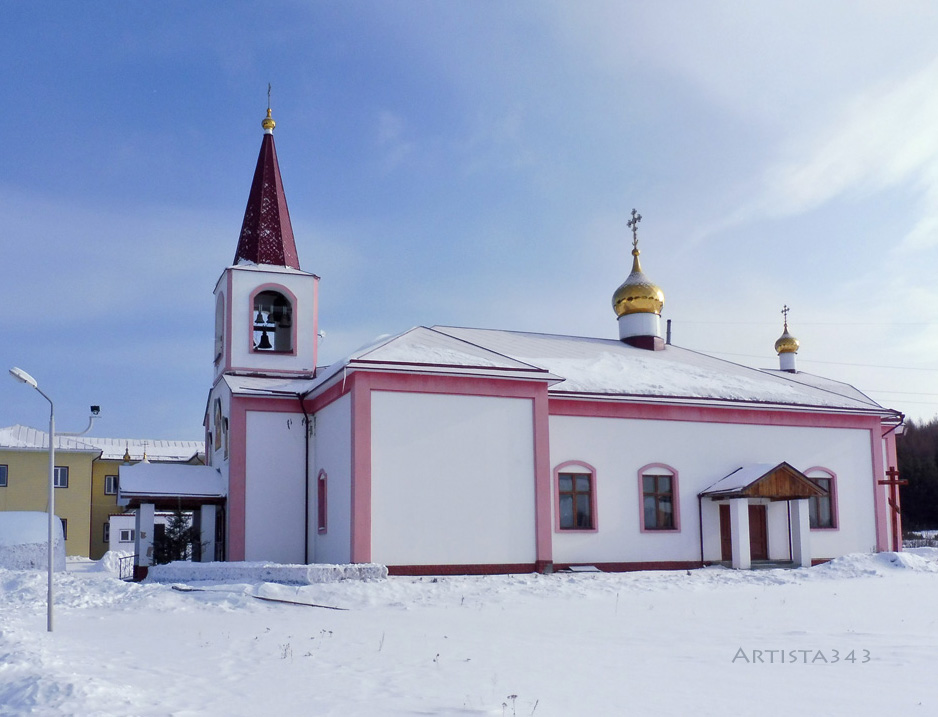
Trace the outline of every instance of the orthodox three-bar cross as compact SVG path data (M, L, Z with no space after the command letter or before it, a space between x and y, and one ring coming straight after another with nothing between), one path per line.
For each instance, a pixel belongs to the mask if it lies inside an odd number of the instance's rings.
M637 227L638 223L642 220L642 216L633 208L631 212L631 219L627 222L627 226L632 230L633 236L633 248L637 246L638 242L637 237Z
M899 519L900 515L899 491L898 490L899 486L904 486L909 484L908 479L900 479L898 470L894 466L890 466L886 472L887 478L878 481L879 485L889 486L889 492L888 503L892 510L892 518L893 540L894 550L899 551L901 544L900 525Z

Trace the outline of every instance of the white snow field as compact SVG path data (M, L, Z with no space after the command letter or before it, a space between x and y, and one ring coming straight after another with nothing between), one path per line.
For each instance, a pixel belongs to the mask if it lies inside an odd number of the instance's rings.
M45 633L45 574L38 570L0 570L0 715L532 715L536 717L594 715L938 715L938 549L921 548L899 554L853 555L811 569L741 572L712 567L695 571L417 578L335 582L308 586L190 582L191 593L169 584L120 582L109 569L115 561L69 561L69 572L56 575L56 632ZM254 595L345 608L336 610L255 599Z

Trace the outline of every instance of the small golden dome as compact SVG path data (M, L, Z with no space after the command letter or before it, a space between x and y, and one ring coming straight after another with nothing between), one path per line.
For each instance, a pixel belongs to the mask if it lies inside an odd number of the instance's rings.
M612 304L617 317L638 313L651 313L660 315L664 302L664 294L662 290L645 276L641 268L636 237L633 241L633 263L631 272L625 281L618 287L612 298Z
M272 118L272 112L270 108L268 108L266 118L262 120L262 127L264 130L268 130L272 131L276 126L276 122Z
M787 316L789 309L786 305L783 309L784 320L783 333L775 343L775 349L778 354L789 353L797 353L800 346L800 341L789 333L787 323Z
M800 341L789 333L786 325L782 335L777 340L775 343L775 349L777 353L797 353L800 346Z

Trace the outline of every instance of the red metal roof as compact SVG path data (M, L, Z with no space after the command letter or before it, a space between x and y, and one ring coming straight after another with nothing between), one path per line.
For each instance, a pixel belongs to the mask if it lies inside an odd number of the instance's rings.
M264 134L248 200L234 262L236 264L244 260L259 264L274 265L300 269L294 237L281 178L277 156L272 134Z

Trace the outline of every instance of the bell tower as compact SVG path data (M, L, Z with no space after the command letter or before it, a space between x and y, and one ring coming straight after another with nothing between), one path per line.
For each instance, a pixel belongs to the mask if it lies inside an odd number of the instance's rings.
M282 182L273 134L276 125L269 107L262 122L263 136L233 264L224 270L215 287L215 380L226 373L272 376L312 376L315 372L317 355L318 313L318 276L301 270Z

